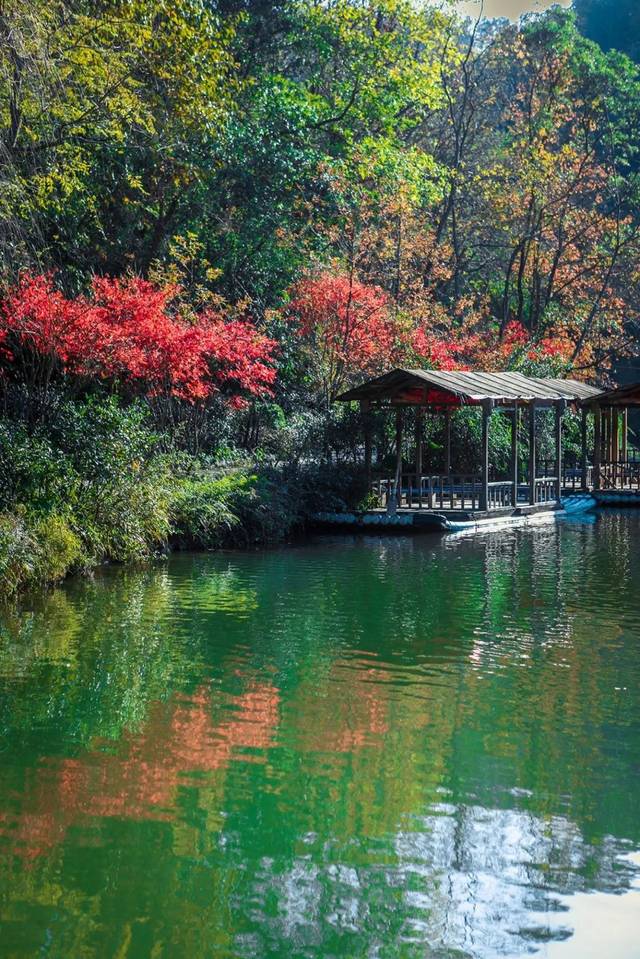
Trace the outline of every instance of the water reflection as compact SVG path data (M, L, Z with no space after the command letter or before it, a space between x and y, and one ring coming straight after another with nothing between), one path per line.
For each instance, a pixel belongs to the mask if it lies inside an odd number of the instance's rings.
M270 747L278 719L279 691L269 683L248 682L245 693L214 703L210 688L202 687L189 696L176 696L167 704L152 703L148 720L140 733L124 733L115 751L109 743L97 741L91 749L74 758L41 758L32 774L21 815L11 825L12 852L29 857L39 855L66 838L68 830L86 817L175 820L179 786L199 785L203 778L224 771L233 757L253 761L266 761L260 752ZM225 712L215 722L214 715L222 706Z
M109 570L92 582L77 582L4 615L0 635L0 934L0 954L11 956L427 956L450 957L582 956L582 896L619 916L619 957L634 955L633 910L640 911L637 882L640 821L637 794L640 767L639 516L609 513L592 525L576 524L464 539L323 539L310 546L263 555L175 556L166 567L135 571Z

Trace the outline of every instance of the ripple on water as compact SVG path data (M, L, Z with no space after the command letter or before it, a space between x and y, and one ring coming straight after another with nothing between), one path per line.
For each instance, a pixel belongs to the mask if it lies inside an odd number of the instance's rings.
M322 537L304 546L264 553L174 556L165 566L111 571L25 601L0 619L0 933L7 955L182 956L330 956L549 957L627 959L637 953L640 736L640 514L608 513L591 525L569 524L467 538ZM598 932L607 927L606 953Z

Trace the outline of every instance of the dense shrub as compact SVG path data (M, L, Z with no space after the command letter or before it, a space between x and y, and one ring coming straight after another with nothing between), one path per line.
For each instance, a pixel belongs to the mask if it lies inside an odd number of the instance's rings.
M73 514L73 527L83 539L90 555L97 560L106 557L122 561L145 556L166 541L169 532L170 466L159 452L159 439L148 427L146 410L140 404L122 408L113 397L105 402L94 399L82 404L68 404L53 433L57 445L63 449L78 478L70 502Z
M7 510L20 503L31 511L37 512L53 510L60 502L66 501L76 482L76 476L64 452L55 447L50 436L40 434L30 435L23 424L2 420L0 424L0 509Z
M56 514L52 514L41 519L33 526L31 535L34 542L34 551L36 563L32 578L44 581L56 581L61 579L71 570L84 562L84 550L80 537L71 529L66 519Z
M331 464L318 467L302 460L287 466L268 466L257 461L223 465L219 448L214 458L170 451L171 442L153 431L148 407L140 403L125 405L115 397L99 393L80 400L60 399L54 421L33 426L14 420L0 420L0 593L11 593L23 585L58 581L71 570L88 569L106 560L121 561L146 558L168 546L205 549L263 546L283 542L305 527L317 510L338 510L355 507L366 493L360 467Z
M356 507L365 494L364 476L360 468L330 465L293 468L261 468L259 472L238 471L216 478L203 476L179 480L174 495L172 515L174 533L172 539L175 545L200 548L245 547L277 544L306 528L318 511L339 511Z
M15 514L0 513L0 594L9 595L13 593L21 586L35 578L37 571L37 549L36 542L23 517Z
M313 464L300 468L297 472L295 480L298 485L300 501L300 511L309 520L314 514L320 511L338 512L353 509L359 506L367 494L366 479L362 466L358 464Z
M85 564L82 542L62 516L51 514L33 522L25 514L24 510L19 510L15 513L0 513L0 595L11 595L23 586L56 581L63 578L71 570Z
M184 480L176 490L173 506L174 539L177 544L204 548L263 545L284 541L303 520L295 493L283 480L282 474L260 475L243 472L236 472L217 479L205 478Z
M0 536L0 591L12 592L22 584L60 580L70 569L91 566L108 559L123 561L147 556L167 542L170 528L169 513L172 486L169 464L159 450L158 438L149 429L144 406L122 407L114 398L95 397L77 403L64 402L52 426L39 426L30 433L24 424L0 420L0 509L3 515Z
M175 545L185 548L212 548L222 546L229 541L233 530L237 527L239 520L237 516L231 509L223 494L220 481L203 479L199 480L184 479L177 486L172 505L172 524L173 530L172 541Z

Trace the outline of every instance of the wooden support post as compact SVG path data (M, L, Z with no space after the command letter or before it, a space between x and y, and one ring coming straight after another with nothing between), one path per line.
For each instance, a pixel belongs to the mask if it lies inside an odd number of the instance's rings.
M361 415L363 421L364 443L364 465L367 494L371 491L372 468L372 447L371 424L370 401L366 400L362 400L360 404Z
M582 407L581 412L581 490L585 492L588 490L588 462L587 439L587 428L588 424L587 420L588 412L586 407Z
M418 505L422 508L422 482L423 460L423 407L416 407L415 416L415 469L418 494Z
M423 407L416 407L415 418L415 470L418 477L422 474L423 466Z
M489 498L488 494L489 472L489 424L490 416L493 406L492 400L484 400L482 403L482 429L481 452L481 472L482 476L480 494L480 510L487 511Z
M536 501L536 486L535 482L536 476L536 409L535 402L531 401L529 408L529 504L534 505Z
M622 427L621 450L621 457L625 464L628 460L628 408L624 407L622 414Z
M601 409L598 405L594 405L593 409L594 415L594 446L593 469L593 483L595 491L600 489L600 470L602 446L602 422Z
M451 411L448 407L445 412L445 458L444 471L447 475L449 477L451 473Z
M613 407L611 410L612 426L612 460L615 464L619 462L619 412L617 407Z
M614 443L614 409L610 407L609 414L609 462L615 462Z
M396 412L396 477L395 481L396 489L396 501L398 506L401 505L402 489L402 464L403 460L402 455L404 412L402 408L398 408Z
M563 470L562 449L562 419L566 405L566 400L555 401L555 452L556 474L555 492L557 501L561 501L562 489L562 474Z
M511 444L511 480L513 485L512 506L516 508L518 499L518 469L519 465L518 448L518 435L519 415L518 404L516 400L512 415Z

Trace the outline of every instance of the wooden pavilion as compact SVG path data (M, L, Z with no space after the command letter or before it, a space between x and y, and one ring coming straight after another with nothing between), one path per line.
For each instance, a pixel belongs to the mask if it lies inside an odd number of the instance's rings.
M640 498L640 461L631 457L628 439L629 409L640 409L640 382L613 390L599 393L589 404L594 414L594 439L593 464L590 468L587 462L583 463L583 470L586 486L594 491L598 499L607 499L606 494L612 491L631 493Z
M520 515L542 509L558 508L563 488L562 418L568 405L582 409L583 474L580 487L587 488L587 413L601 391L587 384L572 380L532 378L518 373L492 373L429 371L414 369L395 369L342 394L338 401L360 401L364 425L364 459L369 485L379 494L378 509L429 510L464 513L472 517L511 513ZM481 420L481 454L477 472L463 475L451 473L451 422L456 410L464 407L477 407ZM374 408L396 409L396 468L394 477L379 477L373 484L371 418L368 414ZM511 448L508 479L490 480L489 438L493 416L507 415L511 423ZM443 471L437 474L423 473L423 418L426 413L443 416L445 424L445 445ZM546 409L555 410L555 465L551 475L538 475L536 453L537 411ZM410 473L403 470L404 411L415 407L414 465ZM527 416L529 438L528 473L525 482L520 482L520 460L518 444L518 422L523 411ZM593 409L597 429L599 406Z

